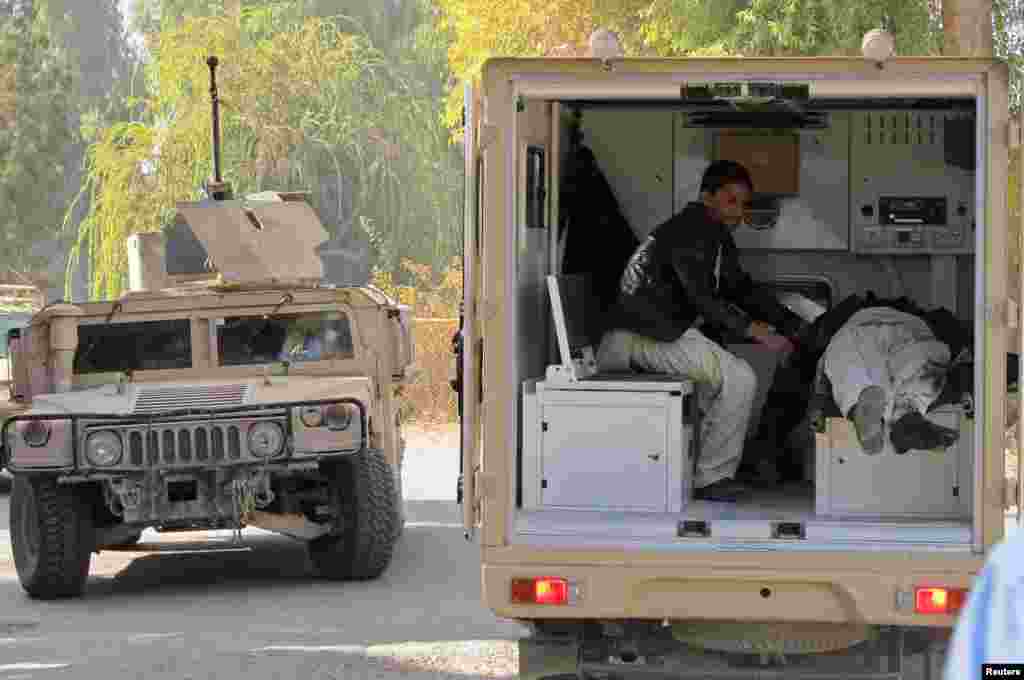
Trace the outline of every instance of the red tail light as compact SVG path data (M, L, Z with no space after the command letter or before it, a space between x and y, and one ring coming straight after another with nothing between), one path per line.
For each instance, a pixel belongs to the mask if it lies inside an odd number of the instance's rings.
M562 605L568 604L569 596L569 585L567 579L550 577L540 577L538 578L521 578L513 579L511 583L511 599L512 603L527 604Z
M938 587L921 587L915 589L915 612L919 614L935 615L956 614L963 606L967 598L967 590Z

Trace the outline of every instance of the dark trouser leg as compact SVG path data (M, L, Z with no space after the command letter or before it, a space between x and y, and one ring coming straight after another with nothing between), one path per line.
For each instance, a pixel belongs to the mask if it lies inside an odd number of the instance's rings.
M787 437L805 416L808 403L808 393L800 371L790 366L780 366L776 371L772 386L766 398L757 432L746 448L743 463L744 474L752 478L766 475L765 467L771 466L786 479L799 476L799 462L792 459L786 444Z

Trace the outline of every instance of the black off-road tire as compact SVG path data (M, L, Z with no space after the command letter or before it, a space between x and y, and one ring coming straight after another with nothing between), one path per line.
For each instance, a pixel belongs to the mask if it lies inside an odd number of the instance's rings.
M94 540L93 520L90 510L76 494L73 486L58 485L55 477L17 474L14 478L10 506L10 528L13 553L16 569L23 588L33 599L47 600L80 596L83 592L87 580Z
M334 580L372 580L377 578L389 567L399 532L395 484L392 469L380 451L368 450L340 461L322 464L322 472L330 478L332 504L338 509L342 525L340 532L315 539L308 544L310 557L321 576Z

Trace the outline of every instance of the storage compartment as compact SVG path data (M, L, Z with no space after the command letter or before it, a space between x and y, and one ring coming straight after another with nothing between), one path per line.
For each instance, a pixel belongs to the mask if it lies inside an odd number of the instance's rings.
M550 508L655 512L680 512L687 504L692 486L694 414L690 397L693 384L677 376L657 374L598 374L594 365L595 341L602 334L601 318L589 278L580 276L548 276L546 282L561 364L548 366L546 381L525 380L522 397L523 451L523 507L527 509Z
M826 419L826 431L816 437L816 514L822 517L883 517L911 519L952 519L969 520L972 512L974 457L973 422L965 417L960 406L943 406L927 415L933 422L960 432L959 440L946 451L927 451L911 450L898 455L887 440L883 451L875 455L865 454L861 448L852 421L838 417Z
M597 381L589 380L576 388L560 389L541 381L524 384L524 482L523 507L656 512L679 512L686 506L692 483L692 425L684 421L683 397L691 391L688 383L671 381L629 384L603 380L600 387L592 390Z

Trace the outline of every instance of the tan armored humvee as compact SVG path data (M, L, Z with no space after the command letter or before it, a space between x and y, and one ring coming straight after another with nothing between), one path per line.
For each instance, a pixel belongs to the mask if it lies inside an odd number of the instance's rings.
M327 578L373 579L386 570L403 523L400 488L402 448L395 393L413 359L408 310L371 287L338 288L321 284L322 265L313 248L328 237L309 204L284 194L270 198L180 204L177 225L206 251L207 272L186 274L164 257L176 235L136 234L128 239L130 291L115 301L47 305L12 342L14 396L25 408L2 425L6 466L14 476L10 514L13 551L20 582L31 596L44 599L82 594L93 552L130 545L134 552L143 530L176 531L262 527L306 541L315 566Z

